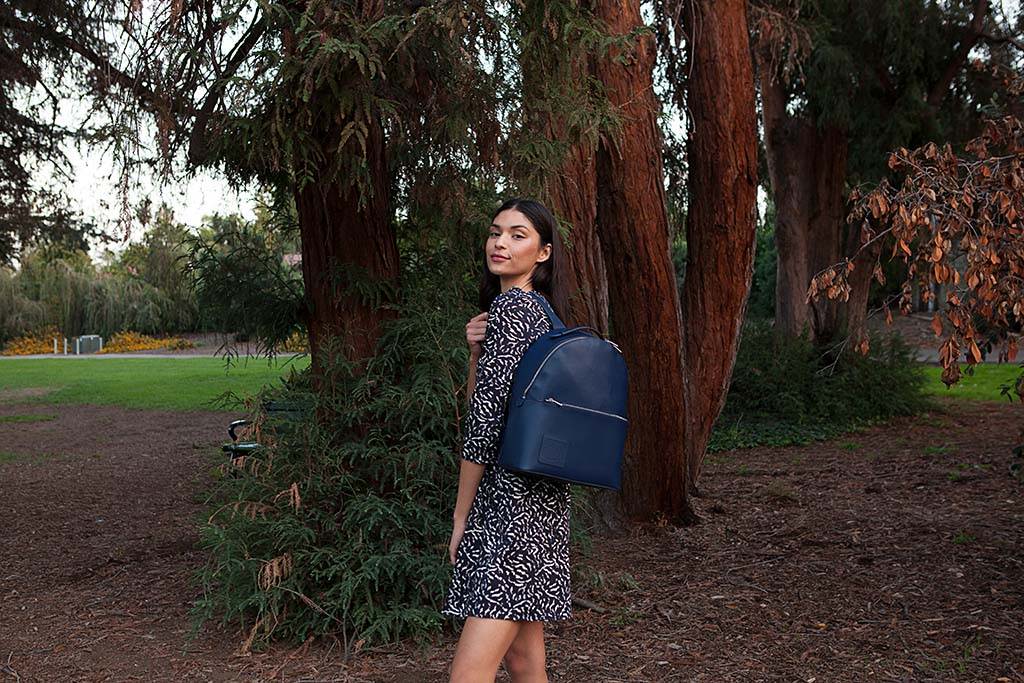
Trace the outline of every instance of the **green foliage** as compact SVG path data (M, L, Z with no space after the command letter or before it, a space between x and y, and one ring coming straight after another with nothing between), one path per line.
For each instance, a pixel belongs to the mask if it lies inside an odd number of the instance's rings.
M303 283L300 269L284 262L286 243L262 222L246 222L234 217L214 217L208 219L207 232L187 237L187 272L193 283L198 305L207 325L257 339L262 351L269 355L295 331L302 329Z
M799 24L809 32L810 52L802 65L800 77L793 79L789 100L793 111L820 126L834 125L848 132L850 183L876 180L886 173L888 151L901 147L913 148L932 140L963 140L972 137L985 114L1019 108L1022 99L996 73L1021 75L1019 54L996 41L979 40L971 56L979 61L955 61L965 28L970 24L977 3L938 3L925 0L870 0L854 3L837 0L813 0L800 4ZM1016 18L988 6L985 24L988 35L1019 35L1024 19L1024 10L1018 8ZM794 5L786 0L767 0L763 4L787 11ZM954 68L954 79L945 81L944 73L951 63ZM927 100L934 91L941 106L932 106Z
M256 221L246 222L236 215L208 217L197 232L175 221L168 207L162 205L152 217L145 217L148 227L141 240L127 246L121 254L106 251L102 266L95 265L84 250L51 247L32 249L23 255L19 271L0 270L0 343L54 324L64 335L97 334L107 337L127 331L156 335L205 329L254 335L280 342L297 328L302 294L301 271L284 262L285 255L297 252L295 229L287 208L274 214L266 204L258 205Z
M838 358L831 358L809 342L805 334L795 339L787 339L774 332L770 321L748 320L742 331L740 346L725 406L712 434L709 451L766 444L789 445L827 438L899 415L914 414L934 406L925 391L925 377L910 348L898 335L883 336L870 332L870 350L866 358L851 350L842 350Z
M756 228L755 257L754 268L746 315L748 319L753 318L766 319L775 317L775 296L778 253L775 242L775 223L776 215L774 202L769 198L765 215Z
M189 328L187 315L182 313L165 293L144 281L97 271L85 252L75 252L50 260L39 250L25 255L20 272L12 278L24 298L34 302L43 315L32 318L38 324L54 323L66 337L84 334L97 334L107 337L116 332L130 330L146 334L160 334L170 330L180 330L183 323Z
M254 647L281 637L299 642L311 635L338 633L348 646L362 638L368 644L429 635L444 624L439 611L450 575L447 551L458 480L458 442L468 356L462 322L475 312L464 309L472 284L449 277L456 252L444 246L430 253L406 254L405 287L394 318L385 322L377 352L360 375L340 354L324 354L340 360L326 370L321 391L313 392L307 373L293 375L281 391L263 393L260 399L311 407L307 417L299 422L263 424L260 431L271 445L216 481L209 500L212 512L202 526L201 539L211 558L198 575L204 594L195 606L196 627L214 617L244 625Z
M42 327L45 321L45 312L43 307L40 303L25 296L18 283L14 272L6 268L0 267L0 345L14 338L26 335Z

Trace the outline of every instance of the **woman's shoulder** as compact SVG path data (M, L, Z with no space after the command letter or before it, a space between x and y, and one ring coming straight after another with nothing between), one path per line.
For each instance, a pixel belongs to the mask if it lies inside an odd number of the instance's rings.
M506 316L525 317L531 320L545 317L546 313L543 306L537 298L544 295L536 292L528 292L518 287L512 287L507 290L498 294L492 302L489 312L489 316Z

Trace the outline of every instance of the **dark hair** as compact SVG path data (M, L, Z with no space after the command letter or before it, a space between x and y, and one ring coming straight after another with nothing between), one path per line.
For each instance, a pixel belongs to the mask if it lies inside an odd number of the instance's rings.
M514 197L504 201L492 215L491 222L504 210L515 209L524 214L539 234L542 248L545 244L552 244L551 256L544 261L537 264L531 279L531 288L544 295L558 316L568 325L565 315L568 306L564 289L564 269L563 248L555 217L549 209L540 202L530 199ZM483 269L480 289L479 302L481 310L488 310L492 302L501 291L500 277L491 272L487 264L486 251L483 256Z

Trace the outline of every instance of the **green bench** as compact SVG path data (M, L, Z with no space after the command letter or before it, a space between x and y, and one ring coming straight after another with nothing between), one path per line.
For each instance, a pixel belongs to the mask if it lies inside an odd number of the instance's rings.
M299 402L267 400L261 404L261 410L265 416L262 426L264 430L271 429L276 435L281 435L293 430L296 425L307 416L313 406ZM263 449L264 445L252 440L240 440L238 430L253 423L252 419L239 419L231 422L227 429L231 442L222 445L222 451L228 455L232 464L236 465L240 464L242 458L252 455Z

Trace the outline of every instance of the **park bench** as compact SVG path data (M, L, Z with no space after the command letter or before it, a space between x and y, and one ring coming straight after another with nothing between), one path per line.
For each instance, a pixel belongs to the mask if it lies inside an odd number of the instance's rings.
M267 400L262 402L261 409L265 416L264 420L261 426L264 432L269 430L278 435L282 435L292 430L311 410L311 406L300 402ZM253 440L240 440L238 432L241 428L253 424L253 419L240 419L231 422L227 429L231 442L222 445L222 451L228 455L232 464L239 465L244 457L252 455L262 449L265 445Z

